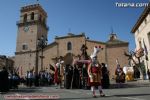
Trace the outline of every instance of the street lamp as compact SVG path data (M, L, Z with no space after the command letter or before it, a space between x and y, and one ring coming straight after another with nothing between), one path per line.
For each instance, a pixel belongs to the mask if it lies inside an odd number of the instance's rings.
M44 59L43 53L43 49L47 46L47 42L48 42L47 38L42 35L38 40L38 49L41 49L41 54L40 59L41 57L41 70L43 70L43 57Z

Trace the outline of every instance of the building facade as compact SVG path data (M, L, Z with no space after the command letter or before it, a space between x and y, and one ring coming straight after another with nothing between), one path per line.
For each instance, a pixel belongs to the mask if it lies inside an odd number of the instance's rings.
M13 71L14 67L14 57L9 58L11 57L7 57L4 55L0 55L0 70L4 67L9 71Z
M100 46L104 48L98 55L98 60L99 60L101 64L102 62L107 64L108 68L110 71L110 77L113 78L115 74L116 64L116 59L118 59L121 66L121 67L126 66L128 66L128 59L124 54L125 50L127 53L129 43L118 39L116 34L110 34L110 38L107 42L95 41L86 38L86 37L85 33L78 34L78 35L70 33L69 33L65 36L60 37L58 36L55 37L55 41L54 42L47 45L43 48L39 48L38 43L39 38L42 37L47 38L48 30L46 23L47 14L46 13L39 4L35 4L33 5L29 5L21 8L21 12L20 21L17 23L18 27L17 43L15 61L15 67L19 67L19 73L23 73L20 75L25 75L26 71L32 70L33 68L35 72L39 72L41 70L50 70L50 66L55 66L56 60L61 56L63 57L64 63L65 65L72 64L74 56L81 55L81 48L84 43L87 47L87 54L90 56L93 51L93 47L96 46Z
M144 55L140 58L141 62L144 63L146 72L149 67L150 69L150 3L149 6L145 8L141 15L140 16L136 23L132 29L132 31L131 31L133 34L135 38L136 47L135 50L137 51L142 47L144 51Z

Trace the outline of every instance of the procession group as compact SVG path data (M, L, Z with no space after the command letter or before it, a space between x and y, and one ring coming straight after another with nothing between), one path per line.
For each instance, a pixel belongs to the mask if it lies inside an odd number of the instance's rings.
M95 96L96 98L95 90L98 88L100 95L101 96L105 96L105 95L102 90L104 88L109 88L110 83L109 80L109 71L107 68L105 63L99 63L98 58L97 60L97 55L103 48L96 46L94 47L94 51L91 55L90 57L86 56L87 55L86 50L87 49L84 44L81 49L82 51L82 52L81 56L78 56L75 58L74 59L72 66L70 65L63 67L64 66L63 63L64 63L62 59L59 59L57 63L56 62L54 78L54 83L60 85L60 88L64 87L63 86L68 89L71 88L79 88L86 89L91 88L91 90L94 98ZM120 65L118 64L115 72L116 76L116 82L120 84L125 82L125 75Z
M98 88L101 97L106 95L103 92L102 88L109 88L110 83L109 80L109 72L107 68L105 63L99 63L98 58L97 60L97 55L103 48L95 46L94 49L94 51L90 57L87 57L86 49L84 45L83 45L81 57L83 58L75 58L72 65L63 65L64 61L61 59L59 59L54 68L54 74L50 73L46 71L41 71L37 74L33 73L33 70L27 71L26 76L24 77L19 77L18 73L12 72L11 73L6 70L5 67L0 72L0 92L6 92L10 90L8 89L17 89L19 84L24 84L29 87L36 86L48 86L53 84L58 85L62 88L70 89L77 88L87 89L91 88L91 90L94 98L95 96L96 98L95 89ZM115 72L116 76L116 82L119 83L124 83L125 81L125 75L123 72L122 68L118 65Z

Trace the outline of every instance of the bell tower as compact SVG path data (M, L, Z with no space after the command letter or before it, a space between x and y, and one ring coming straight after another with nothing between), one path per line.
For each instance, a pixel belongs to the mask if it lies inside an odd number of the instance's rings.
M38 69L36 68L37 64L37 60L38 56L37 54L38 48L38 39L41 37L47 38L48 31L48 27L46 23L47 23L47 14L44 10L40 5L41 4L32 4L34 5L29 5L22 7L21 6L20 14L20 18L18 22L17 23L18 28L17 37L16 49L15 56L15 67L19 68L19 74L25 75L26 71L32 70L33 69L37 71Z

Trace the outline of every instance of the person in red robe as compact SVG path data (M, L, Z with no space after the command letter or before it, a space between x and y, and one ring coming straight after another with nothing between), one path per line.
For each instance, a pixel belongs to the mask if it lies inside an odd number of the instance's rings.
M98 88L100 95L101 96L105 96L105 95L102 90L101 82L102 76L101 66L98 61L97 58L97 53L101 50L103 49L100 47L94 47L94 51L92 55L90 56L91 58L91 62L89 64L88 68L89 82L90 80L89 85L91 86L91 90L94 98L95 97L96 97L95 91L95 87L99 87Z
M56 63L55 67L54 78L54 83L58 85L60 81L59 78L58 71L58 67Z
M64 75L63 77L64 72L64 68L63 65L64 61L60 59L59 60L57 64L56 62L55 68L54 79L54 83L58 85L60 84L60 88L62 88L62 83L64 80Z

